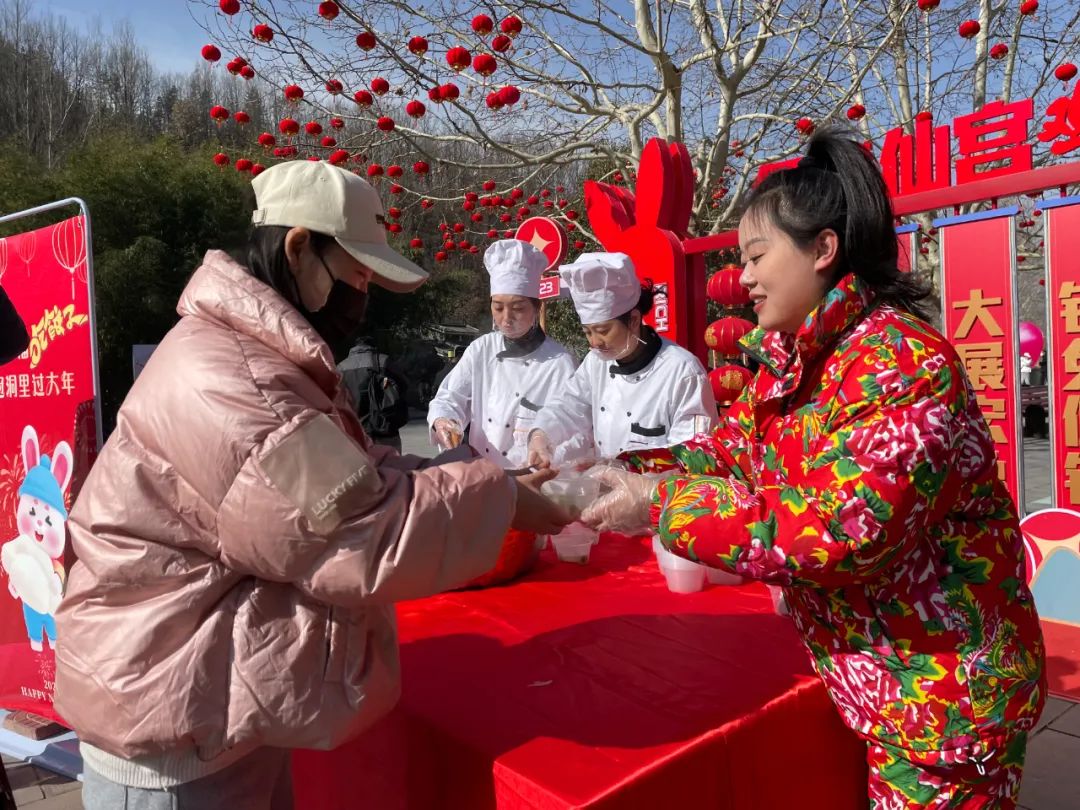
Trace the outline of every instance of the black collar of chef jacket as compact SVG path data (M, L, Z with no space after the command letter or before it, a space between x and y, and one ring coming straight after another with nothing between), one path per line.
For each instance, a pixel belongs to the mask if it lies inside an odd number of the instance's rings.
M519 338L513 339L503 337L504 349L497 354L497 358L515 358L527 356L537 350L544 342L546 338L545 334L537 323L528 333Z
M625 361L617 360L609 366L609 372L612 377L617 374L622 375L634 374L642 370L654 360L662 346L661 338L650 326L642 325L642 339L644 343L640 355Z

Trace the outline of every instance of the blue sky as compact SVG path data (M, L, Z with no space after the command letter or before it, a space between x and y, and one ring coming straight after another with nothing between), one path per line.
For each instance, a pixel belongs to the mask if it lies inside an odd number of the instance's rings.
M192 18L186 0L72 0L33 0L32 7L39 13L46 13L65 18L72 26L84 31L100 19L104 32L109 32L115 23L127 20L132 24L138 41L148 52L156 69L165 72L188 72L200 61L199 50L209 39ZM200 7L195 7L195 11L205 11Z

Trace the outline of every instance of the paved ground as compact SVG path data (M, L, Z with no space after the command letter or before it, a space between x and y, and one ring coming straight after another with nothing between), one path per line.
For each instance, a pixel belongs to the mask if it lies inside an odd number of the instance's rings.
M1074 810L1080 807L1080 711L1080 705L1052 698L1047 703L1039 725L1030 742L1021 795L1021 807L1025 810ZM34 810L76 810L81 807L79 784L5 757L4 761L13 786L18 807L30 807ZM1025 500L1029 511L1048 507L1050 462L1048 442L1028 439L1025 445ZM403 452L431 457L435 452L428 441L427 428L422 419L415 419L401 431Z

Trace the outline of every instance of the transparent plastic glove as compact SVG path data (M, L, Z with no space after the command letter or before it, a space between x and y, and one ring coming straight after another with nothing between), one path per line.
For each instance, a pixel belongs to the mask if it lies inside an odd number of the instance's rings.
M463 433L462 425L457 420L441 417L436 419L432 425L432 429L436 444L444 450L448 450L456 448L460 445Z
M516 501L512 527L519 530L539 534L557 534L567 525L573 521L573 517L566 510L539 493L539 487L546 481L555 477L556 473L552 470L541 470L516 477Z
M536 429L530 433L527 446L529 466L540 469L551 468L554 449L546 433L542 430Z
M589 476L599 480L602 485L609 487L610 491L584 510L580 518L581 522L599 531L609 531L630 535L645 534L651 529L649 515L652 498L660 481L667 476L652 474L643 475L607 466L601 466L589 471Z

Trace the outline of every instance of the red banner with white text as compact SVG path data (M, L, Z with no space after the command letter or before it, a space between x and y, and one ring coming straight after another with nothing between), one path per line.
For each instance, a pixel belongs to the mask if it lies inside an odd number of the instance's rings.
M85 218L78 216L47 227L0 239L0 282L31 333L30 347L22 356L0 368L0 708L22 710L57 719L52 707L54 685L56 629L54 616L72 560L66 531L67 513L97 451L96 388Z

